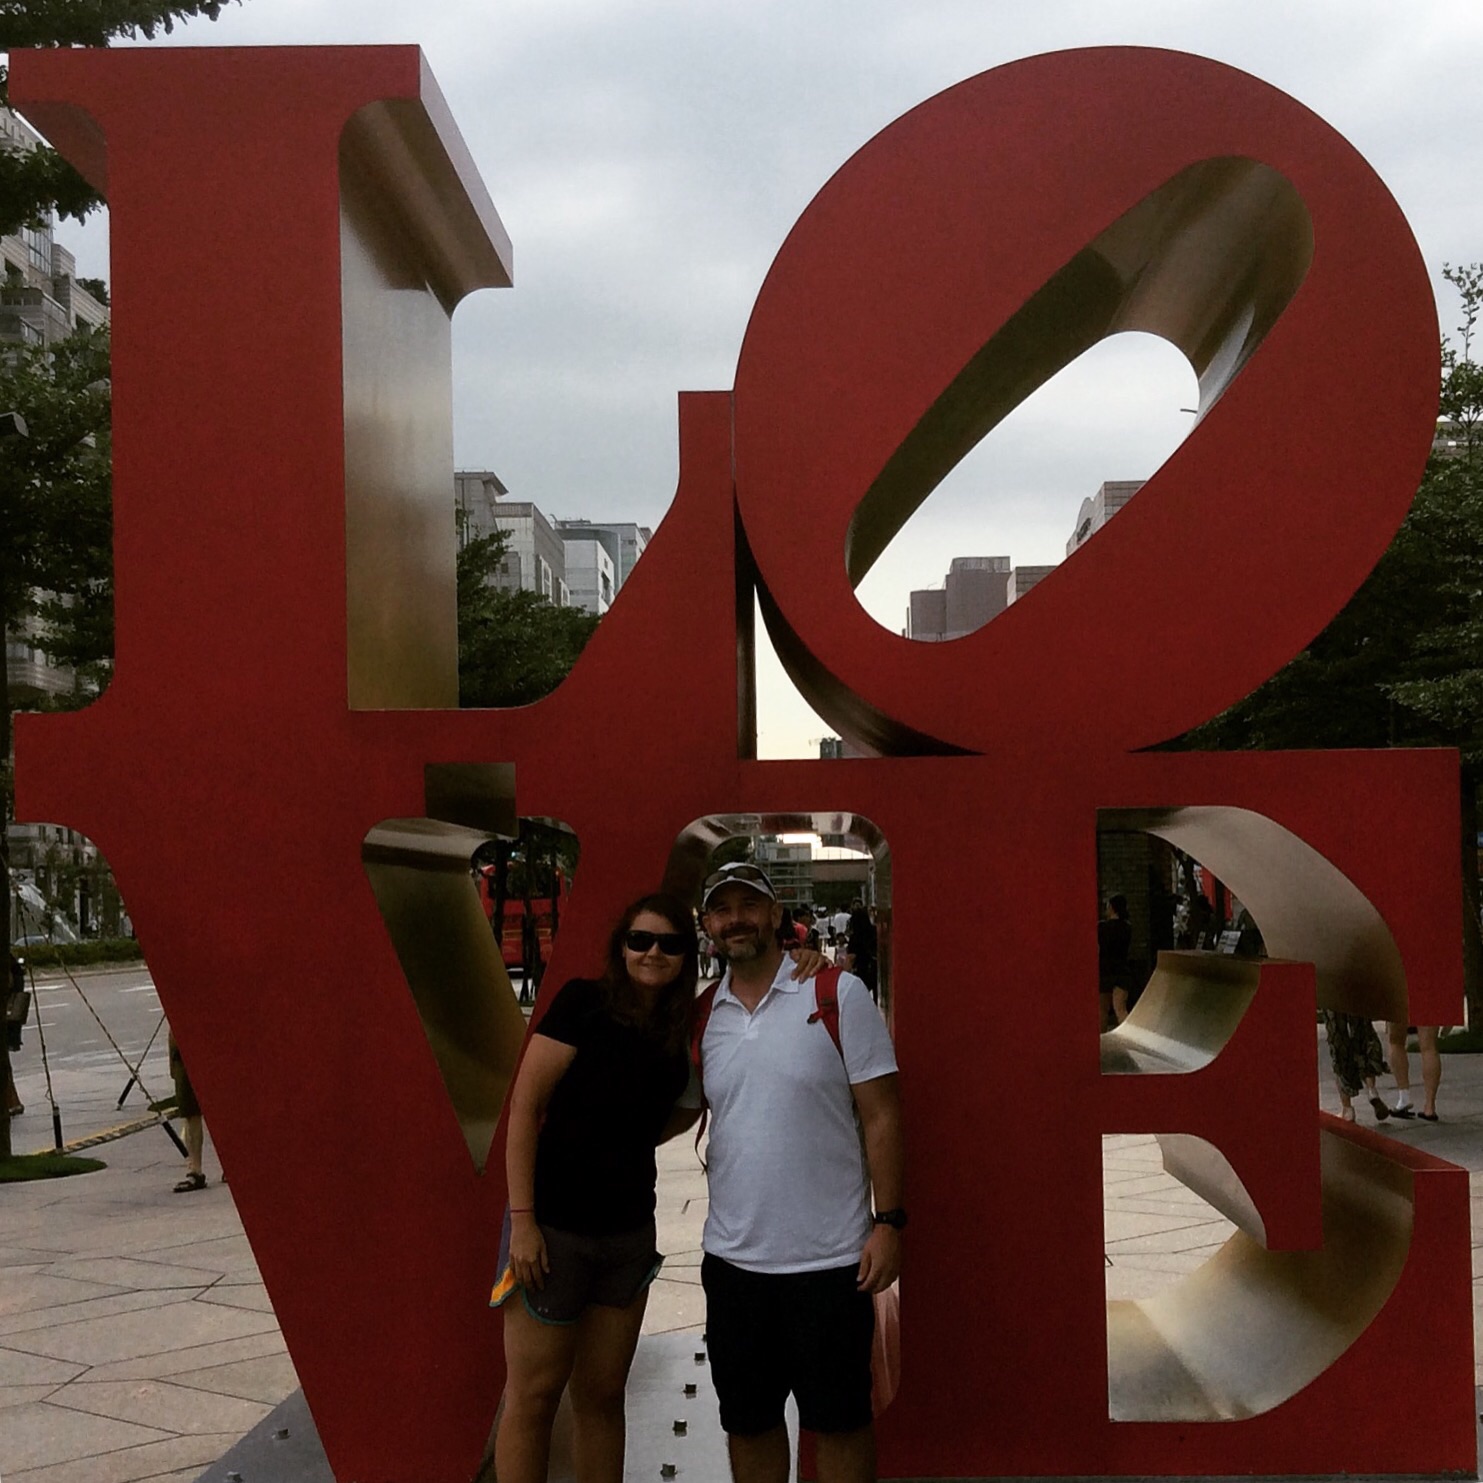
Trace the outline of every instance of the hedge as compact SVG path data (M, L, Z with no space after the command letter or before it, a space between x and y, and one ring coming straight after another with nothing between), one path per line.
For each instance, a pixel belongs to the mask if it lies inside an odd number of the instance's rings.
M142 958L137 940L133 938L91 940L79 943L63 944L14 946L12 950L32 967L65 966L76 966L112 962L135 962Z

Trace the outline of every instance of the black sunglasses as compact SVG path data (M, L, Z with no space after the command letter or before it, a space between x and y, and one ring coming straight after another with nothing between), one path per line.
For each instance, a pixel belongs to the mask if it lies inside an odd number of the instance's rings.
M631 929L626 932L624 940L627 948L634 953L644 954L657 944L664 955L672 957L684 955L688 945L687 935L678 932L656 933L652 931L637 929Z

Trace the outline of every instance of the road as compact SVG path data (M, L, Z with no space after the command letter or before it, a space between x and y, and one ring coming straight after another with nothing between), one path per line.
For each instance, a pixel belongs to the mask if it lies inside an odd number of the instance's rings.
M31 984L35 996L21 1051L12 1055L13 1074L28 1113L12 1125L17 1149L29 1149L51 1143L50 1111L46 1072L50 1071L51 1092L61 1112L64 1139L72 1140L144 1113L145 1097L134 1087L121 1112L115 1104L130 1076L124 1057L132 1066L149 1045L142 1081L153 1099L171 1093L161 1006L148 970L142 964L124 968L76 972L72 978L57 970L37 970Z

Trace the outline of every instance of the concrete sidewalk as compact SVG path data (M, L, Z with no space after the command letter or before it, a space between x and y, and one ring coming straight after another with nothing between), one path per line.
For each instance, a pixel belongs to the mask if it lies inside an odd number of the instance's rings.
M205 1192L173 1196L182 1160L157 1127L96 1150L109 1166L98 1174L0 1187L0 1474L7 1483L196 1483L202 1472L298 1387L295 1374L231 1198L208 1141ZM1142 1297L1202 1264L1230 1234L1229 1223L1164 1173L1153 1139L1123 1135L1103 1140L1108 1297ZM670 1255L649 1303L645 1334L698 1330L704 1318L698 1271L706 1185L687 1138L661 1150L659 1246ZM1475 1332L1483 1269L1483 1056L1447 1056L1437 1124L1387 1122L1383 1131L1473 1170ZM104 1064L57 1077L69 1140L126 1120L113 1106L126 1073ZM18 1152L50 1147L51 1128L41 1076L27 1057L17 1082L29 1112L12 1125ZM1338 1111L1320 1034L1316 1047L1322 1106ZM152 1091L170 1086L162 1048L146 1063L145 1081Z

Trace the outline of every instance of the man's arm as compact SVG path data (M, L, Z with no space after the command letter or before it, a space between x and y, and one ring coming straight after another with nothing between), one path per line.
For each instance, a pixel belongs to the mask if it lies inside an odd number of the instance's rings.
M893 1073L852 1085L852 1093L862 1127L868 1167L877 1211L896 1209L904 1206L904 1149L897 1075ZM872 1294L890 1286L900 1271L902 1233L889 1226L876 1224L862 1254L857 1285Z

